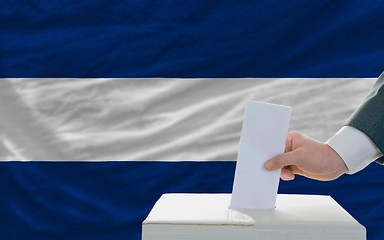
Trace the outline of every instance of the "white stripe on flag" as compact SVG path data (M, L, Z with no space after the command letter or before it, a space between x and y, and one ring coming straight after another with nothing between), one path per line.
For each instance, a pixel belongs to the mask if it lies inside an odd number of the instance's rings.
M62 78L54 79L41 78L19 79L0 79L0 128L1 132L0 159L7 161L12 160L96 160L100 161L117 160L183 161L187 160L196 161L236 160L237 150L245 102L253 100L293 106L290 130L298 130L316 139L324 141L339 129L356 107L362 102L375 80L374 78L243 78L187 79L146 78L138 79L66 79Z

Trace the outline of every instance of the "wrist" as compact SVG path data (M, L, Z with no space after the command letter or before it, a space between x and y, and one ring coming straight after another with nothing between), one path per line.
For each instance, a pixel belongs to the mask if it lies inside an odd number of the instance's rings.
M335 168L335 174L338 174L338 176L342 176L341 175L349 172L349 170L346 164L340 155L330 146L326 143L325 142L326 147L327 147L331 157L330 158L333 163Z

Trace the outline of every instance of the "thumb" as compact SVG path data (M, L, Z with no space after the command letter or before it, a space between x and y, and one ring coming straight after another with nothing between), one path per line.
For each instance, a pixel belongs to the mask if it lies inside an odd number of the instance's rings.
M273 171L271 170L276 170L282 168L286 166L295 165L297 165L299 158L297 151L290 151L292 152L283 153L276 156L270 159L264 163L264 167L268 170Z

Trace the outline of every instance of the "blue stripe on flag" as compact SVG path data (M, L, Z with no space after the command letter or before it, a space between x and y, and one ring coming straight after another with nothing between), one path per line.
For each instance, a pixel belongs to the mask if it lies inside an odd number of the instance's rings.
M384 28L383 1L288 1L243 1L239 2L227 1L139 1L85 1L68 3L40 1L20 1L3 3L0 12L1 26L0 77L201 77L376 77L382 72L384 59Z
M31 240L56 239L92 239L96 240L125 239L141 240L141 223L145 218L156 201L165 192L231 192L235 162L181 162L177 163L163 162L30 162L0 162L0 178L1 182L0 207L1 218L0 231L0 239L27 239Z
M1 223L0 239L27 239L31 240L58 239L92 239L96 240L123 239L141 240L141 224L158 198L164 193L231 193L235 166L235 162L0 162L0 171L1 189L0 202ZM382 227L384 207L383 197L384 179L376 177L381 175L382 169L378 164L371 164L366 170L352 176L345 175L335 181L329 182L321 182L299 177L293 182L281 182L279 193L323 194L330 195L354 217L367 228L368 239L380 239L384 235L384 231Z

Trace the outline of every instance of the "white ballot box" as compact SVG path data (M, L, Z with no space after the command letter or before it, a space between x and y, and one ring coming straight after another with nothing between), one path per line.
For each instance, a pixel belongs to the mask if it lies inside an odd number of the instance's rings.
M329 196L311 195L292 195L278 194L275 209L260 210L254 209L233 210L229 209L231 194L163 194L142 224L142 240L257 240L358 240L366 240L366 229L360 224L345 210Z

